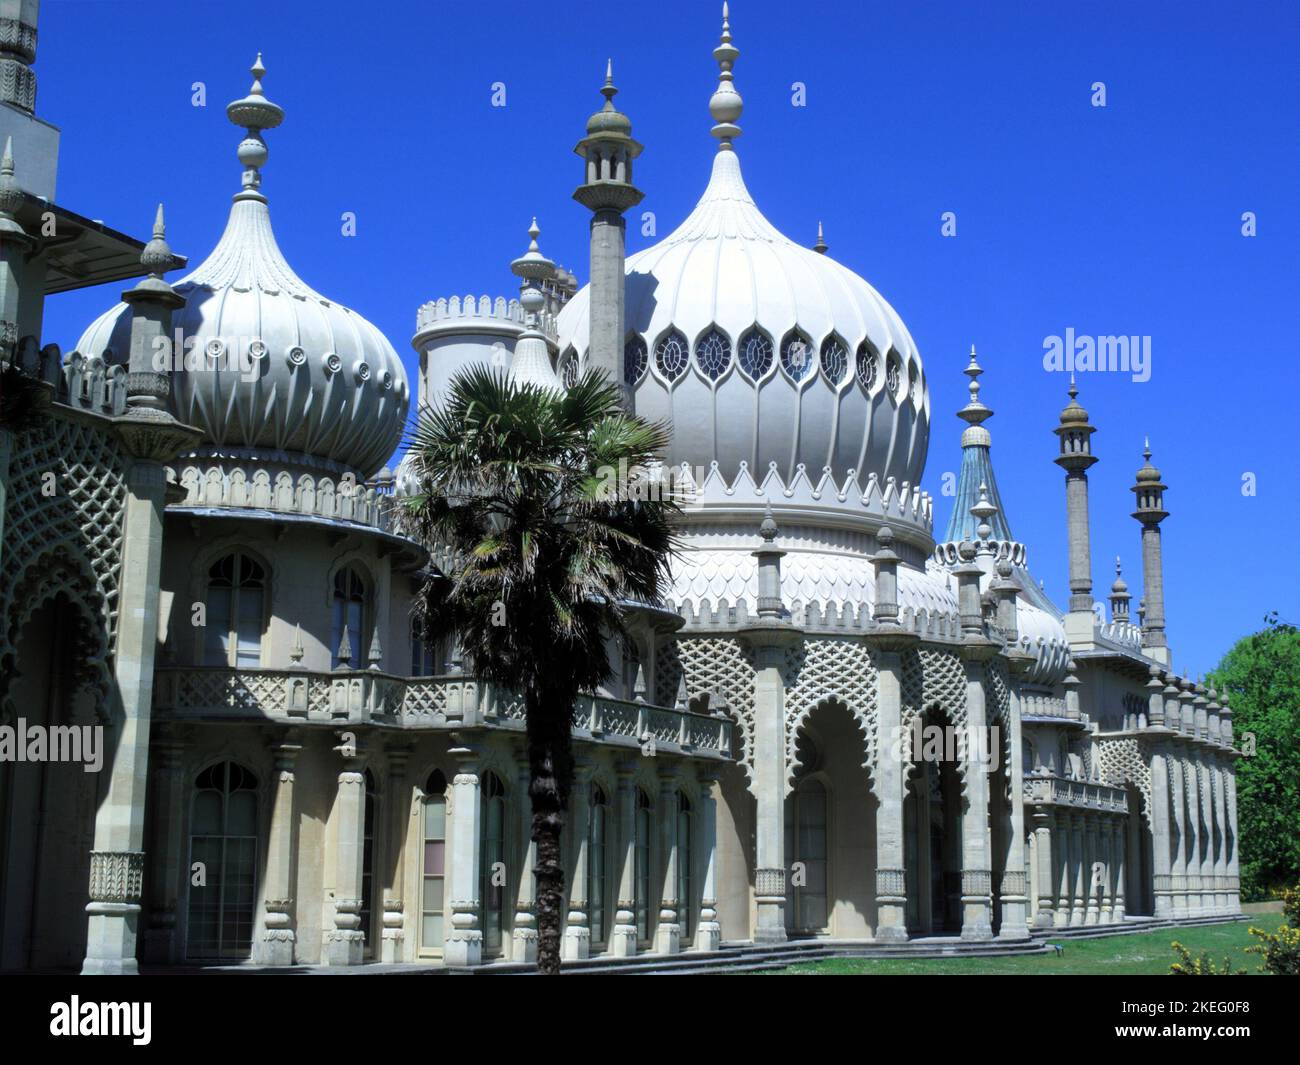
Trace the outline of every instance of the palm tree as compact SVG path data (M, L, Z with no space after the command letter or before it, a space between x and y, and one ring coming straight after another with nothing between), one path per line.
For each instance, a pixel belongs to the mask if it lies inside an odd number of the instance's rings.
M612 674L604 646L607 636L624 633L624 610L628 603L656 603L676 544L670 525L678 508L674 500L646 487L668 441L668 430L621 410L619 392L600 372L588 371L567 393L510 381L503 373L476 366L457 374L441 407L421 410L408 447L419 493L408 499L406 517L413 533L443 553L445 572L431 574L416 602L416 619L428 643L455 634L474 673L485 682L521 694L525 707L535 865L539 971L559 973L564 884L560 840L573 774L571 727L575 697L594 690Z

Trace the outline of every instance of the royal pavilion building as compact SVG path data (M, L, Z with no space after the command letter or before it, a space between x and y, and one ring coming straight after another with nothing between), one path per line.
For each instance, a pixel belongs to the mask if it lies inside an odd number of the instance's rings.
M102 726L103 767L35 758L0 759L0 969L111 973L194 965L505 967L537 956L522 700L474 679L471 648L426 646L410 620L414 594L443 553L404 532L397 505L414 480L395 452L415 411L439 403L456 371L480 362L558 389L592 366L624 384L628 407L673 429L664 469L684 495L678 556L662 602L629 607L627 637L608 640L613 680L572 707L577 774L567 821L565 959L580 966L670 964L805 941L897 950L1031 948L1046 931L1239 915L1233 714L1220 694L1173 672L1164 616L1161 542L1165 486L1147 451L1132 488L1143 563L1139 597L1117 572L1106 605L1093 597L1088 511L1094 428L1074 386L1052 429L1067 502L1068 601L1059 607L1040 586L999 494L978 356L969 353L958 490L940 536L925 479L933 388L908 329L886 300L848 266L775 230L746 189L737 148L742 107L725 9L710 113L718 149L696 208L660 243L627 257L624 214L642 199L632 171L640 150L610 74L580 144L576 199L592 212L589 284L544 258L535 225L523 256L501 258L522 281L517 298L436 298L416 311L414 386L390 340L360 314L312 288L279 250L272 223L267 141L295 135L265 91L260 56L248 92L227 107L237 147L228 220L218 244L193 268L168 248L161 209L146 243L64 209L56 198L58 132L35 111L36 0L0 4L0 360L44 384L39 424L0 427L0 723L12 736ZM42 337L45 296L112 281L126 289L66 353ZM945 408L959 406L956 361L938 388ZM185 351L155 358L179 334Z

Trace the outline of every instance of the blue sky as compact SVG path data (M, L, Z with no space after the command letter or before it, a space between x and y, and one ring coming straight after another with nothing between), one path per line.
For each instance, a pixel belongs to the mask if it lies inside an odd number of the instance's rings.
M811 243L822 219L832 254L875 285L906 320L928 369L935 420L925 486L938 495L943 473L958 469L966 352L978 344L998 478L1014 534L1029 545L1030 568L1059 603L1067 599L1063 485L1052 433L1068 381L1043 369L1043 338L1064 333L1151 336L1151 380L1094 372L1079 383L1097 431L1091 484L1094 595L1105 595L1119 553L1132 588L1140 586L1139 534L1129 490L1147 434L1169 487L1165 564L1170 636L1178 670L1205 671L1270 609L1300 622L1296 450L1300 344L1300 4L1241 0L1236 3L801 3L737 0L731 10L745 110L738 148L748 185L765 214L788 235ZM636 176L664 236L704 190L714 146L708 117L720 7L714 0L530 4L280 2L262 5L46 0L41 9L37 113L63 129L58 200L72 209L143 237L162 199L172 248L198 262L218 239L240 173L224 103L246 93L253 54L264 52L266 93L287 111L263 178L283 250L305 281L363 313L386 332L414 375L411 338L417 305L440 295L514 292L508 262L523 251L530 216L538 214L544 251L586 279L587 212L570 198L582 168L572 149L596 105L606 57L613 56L620 101L645 147ZM117 287L59 296L47 305L46 339L70 348L93 316L117 299ZM340 235L342 212L357 213L357 236ZM506 83L507 107L491 107L492 83ZM956 213L957 236L941 236L940 216ZM1258 236L1240 234L1245 211L1256 213ZM207 107L191 106L193 83L206 84ZM1106 83L1106 107L1091 106L1096 81ZM629 225L630 252L652 243ZM806 85L806 106L792 106L793 83ZM951 501L939 499L940 531Z

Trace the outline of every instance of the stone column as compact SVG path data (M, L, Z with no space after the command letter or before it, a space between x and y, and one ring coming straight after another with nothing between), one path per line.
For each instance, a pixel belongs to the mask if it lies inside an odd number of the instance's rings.
M1216 890L1215 901L1216 913L1227 914L1229 910L1227 864L1227 830L1224 762L1222 756L1216 753L1213 757L1211 772L1212 776L1215 803L1214 812L1216 826L1214 864L1214 877Z
M876 818L876 894L877 910L876 943L895 943L908 941L906 863L904 853L904 805L906 793L906 766L902 730L902 668L900 651L907 646L908 638L900 632L887 642L882 641L876 653L878 733L876 766L872 782L877 803Z
M444 949L444 964L449 967L478 966L482 961L483 932L481 926L480 865L482 822L482 793L479 772L479 751L467 746L459 746L449 751L458 763L450 790L449 833L451 838L447 881L449 920L446 925Z
M1038 900L1033 926L1039 929L1052 927L1054 923L1054 910L1056 902L1055 886L1059 879L1053 859L1052 839L1054 815L1049 808L1041 806L1035 808L1033 818L1035 837L1035 856L1037 864Z
M143 837L150 723L158 624L158 593L166 484L164 467L158 462L136 460L130 468L124 518L114 685L119 704L111 709L104 736L109 778L95 817L94 842L91 857L89 920L83 974L137 974L136 948L144 864Z
M1186 864L1188 891L1188 916L1197 917L1204 915L1203 891L1201 874L1202 848L1200 789L1193 745L1189 742L1185 749L1186 754L1183 769L1186 792L1186 817L1189 830L1189 846Z
M1111 839L1113 894L1110 916L1112 923L1124 923L1126 908L1126 868L1125 863L1127 818L1112 824Z
M387 864L393 869L393 883L384 885L380 960L389 964L404 961L404 913L403 894L406 877L407 842L412 811L418 815L422 813L420 806L414 802L411 785L407 773L411 750L410 744L388 747L390 793L394 797L386 812L390 843L388 853L393 856L393 861ZM422 864L422 853L418 861Z
M1170 884L1172 907L1172 915L1175 919L1187 917L1189 908L1187 871L1189 850L1188 845L1189 833L1184 814L1186 806L1186 795L1180 746L1176 746L1171 749L1168 765L1171 788L1171 802L1174 826L1177 838L1172 854Z
M784 804L786 793L784 686L781 672L784 656L781 647L764 646L756 652L755 707L756 879L755 886L757 916L754 937L756 943L784 942L786 938L785 912L787 880L784 829Z
M265 917L263 937L257 947L255 959L262 964L274 966L291 966L295 961L294 896L293 870L296 853L296 813L294 803L295 766L302 745L283 738L273 746L276 777L267 851L264 895ZM364 802L364 781L362 791Z
M537 958L538 940L535 903L536 895L534 874L536 846L531 837L532 820L529 799L530 770L526 750L521 750L518 757L519 766L517 793L519 797L519 844L521 859L521 868L512 933L511 961L535 963Z
M678 875L677 816L678 806L677 773L675 768L660 771L658 801L655 808L659 819L659 837L661 857L662 885L655 936L656 949L659 954L675 954L680 952L681 926L678 920L678 906L688 904L688 900L678 900Z
M1228 914L1240 916L1239 845L1235 772L1235 752L1225 766L1225 801L1228 831L1230 835L1226 865L1228 881L1227 890L1228 900Z
M1149 818L1152 835L1153 884L1154 917L1168 918L1173 916L1174 908L1171 874L1171 857L1173 846L1171 835L1169 781L1169 762L1162 743L1158 742L1152 746L1150 757L1151 785Z
M572 867L566 924L562 945L562 957L565 962L589 958L591 938L588 904L588 874L591 804L591 784L592 764L580 760L575 766L574 780L570 795L570 811L569 828L572 834L574 859Z
M966 807L962 816L961 887L962 923L961 938L968 941L992 939L992 896L989 813L989 765L972 756L987 739L987 726L984 683L984 666L987 659L987 648L977 637L964 646L967 683L968 750L965 771Z
M1055 927L1066 927L1070 923L1074 852L1069 809L1058 809L1055 818L1055 828L1059 854L1057 884L1057 904L1054 917Z
M634 762L623 762L617 769L618 789L618 900L609 941L609 954L614 957L631 957L637 954L638 932L636 922L635 843L636 788L633 782Z
M711 952L720 949L721 932L717 911L716 868L717 864L716 826L717 804L714 791L717 781L716 770L707 766L697 770L699 794L697 825L701 863L701 908L693 948L696 952Z
M182 762L185 746L170 736L154 743L152 753L154 769L154 841L156 849L148 929L145 934L145 960L156 965L180 961L182 948L177 936L179 888L183 878L182 865L185 859L183 821L187 790Z
M1087 867L1087 857L1084 838L1084 816L1079 813L1071 813L1070 820L1073 883L1070 917L1070 927L1084 926L1086 912L1085 893L1089 871Z
M1210 760L1213 756L1206 746L1198 748L1195 766L1201 812L1202 831L1200 872L1202 889L1201 899L1202 913L1207 916L1216 913L1217 884L1215 878L1215 826L1213 784L1210 773Z
M1008 708L1009 720L1001 726L1010 730L1010 743L1004 746L999 743L999 750L1009 750L1010 763L1003 768L1010 787L1008 837L1001 896L1001 924L998 938L1010 940L1027 939L1029 935L1027 910L1029 906L1026 861L1025 820L1021 712L1019 687L1014 681L1009 686L1010 692ZM1012 660L1011 665L1013 674L1031 663Z
M334 882L334 928L325 932L325 963L332 966L359 966L364 960L365 931L361 927L362 891L364 859L364 814L366 797L365 778L359 753L353 745L346 744L336 749L342 757L344 766L337 779L336 806L337 839L335 848L336 864Z
M1085 925L1097 925L1100 920L1100 896L1103 891L1104 877L1107 873L1108 862L1104 862L1099 845L1096 817L1090 813L1083 817L1085 836L1085 874L1087 889L1085 916Z

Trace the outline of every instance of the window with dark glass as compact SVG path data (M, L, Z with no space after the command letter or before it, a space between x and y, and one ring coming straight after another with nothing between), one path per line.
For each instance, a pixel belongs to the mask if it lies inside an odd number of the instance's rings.
M231 552L210 566L206 591L204 641L204 664L214 666L259 666L261 658L261 643L265 620L266 576L262 565L242 552Z
M439 951L443 950L444 940L447 807L445 775L434 769L425 784L422 817L422 872L420 944L423 951Z
M194 959L238 959L250 956L256 904L258 831L257 808L257 778L248 770L235 762L222 762L207 768L195 778L191 810L188 892L187 957Z

